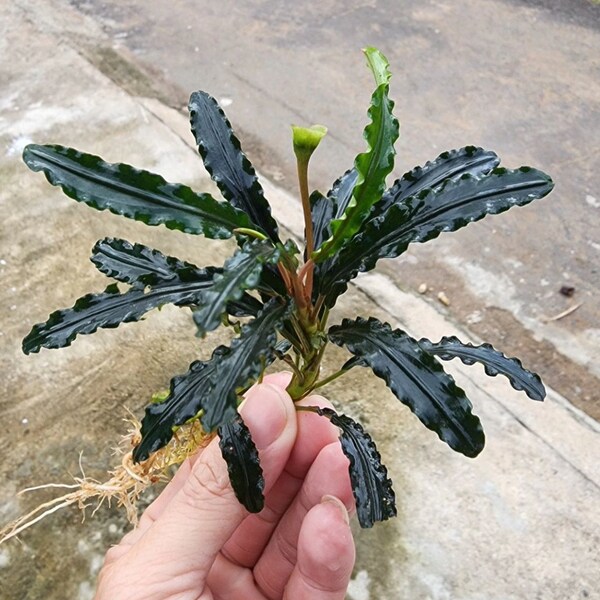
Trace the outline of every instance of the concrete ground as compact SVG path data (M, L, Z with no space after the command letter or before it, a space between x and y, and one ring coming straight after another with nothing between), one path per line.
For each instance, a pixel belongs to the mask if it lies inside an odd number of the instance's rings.
M219 264L233 246L134 223L76 204L23 166L19 153L27 141L60 143L146 168L203 190L213 189L192 146L186 117L166 105L180 93L163 78L149 76L107 26L108 13L85 15L94 5L59 5L49 0L20 0L0 6L0 270L1 431L4 443L0 474L0 520L4 522L28 510L48 496L15 497L20 488L78 475L79 452L87 475L101 477L111 465L111 448L124 430L125 406L139 415L151 394L212 348L195 339L188 312L167 308L140 323L79 338L70 348L25 357L19 343L32 325L90 290L102 290L107 281L86 260L93 243L105 235L120 236L202 264ZM348 599L500 600L600 598L600 426L572 403L574 399L592 414L598 388L590 385L590 401L551 389L545 404L533 403L512 390L505 379L484 377L482 370L452 363L447 366L470 396L487 432L488 446L475 461L454 454L398 404L380 381L358 369L325 390L334 402L364 423L375 438L395 483L400 517L357 534L358 560ZM563 368L584 385L596 367L580 353L586 331L597 328L593 273L597 235L592 161L599 81L585 75L598 66L597 29L550 18L542 12L515 4L507 18L521 18L523 30L541 21L550 33L535 57L569 79L568 85L543 79L522 81L504 50L495 77L503 82L504 102L519 102L536 88L549 112L563 106L562 120L545 121L536 104L527 115L514 110L509 117L484 94L473 107L473 93L488 77L465 77L460 86L442 78L458 114L445 113L438 123L436 72L412 65L403 102L405 148L414 148L415 164L442 149L472 140L497 149L511 166L523 160L551 172L564 162L558 196L495 227L511 240L491 252L476 252L477 238L463 238L471 256L465 268L458 247L442 241L442 259L421 248L397 270L386 269L358 279L334 316L372 315L432 339L455 333L471 340L488 331L476 326L506 312L515 322L501 332L506 350L523 345L529 359L537 350L522 342L524 324L535 342L551 345ZM215 6L205 10L204 27L212 26L213 38L202 40L203 50L217 52L217 25L240 29L219 62L243 59L240 70L250 69L244 94L227 96L226 80L234 67L217 70L222 82L198 86L235 101L227 110L243 132L261 129L268 140L270 123L256 121L256 98L263 96L267 84L254 76L267 66L283 92L296 86L291 64L267 60L265 40L278 43L284 57L294 56L289 44L310 40L311 78L294 102L327 83L342 100L317 115L306 105L308 120L352 124L354 133L363 126L363 105L370 86L354 47L341 68L342 32L324 41L336 49L333 64L326 63L324 45L283 3L260 2L254 20L244 21L238 9L226 23ZM105 549L128 529L122 513L104 508L82 525L76 510L55 515L0 550L0 597L10 599L90 598ZM568 346L536 329L527 310L560 311L561 298L549 297L547 305L521 288L493 303L472 290L459 295L446 288L453 304L447 309L412 292L424 275L437 292L450 277L436 267L456 269L456 278L473 276L491 298L505 275L503 270L519 251L533 253L531 231L541 231L543 222L558 249L555 255L539 249L541 273L577 265L576 294L586 302L576 313L580 325L564 319L552 325ZM292 234L298 234L299 212L290 190L290 164L264 142L250 135L250 147L268 178L263 180L276 215ZM458 18L452 5L421 3L423 9L397 25L424 54L435 49L435 22L455 26ZM333 149L322 165L343 169L359 144L331 136ZM589 241L551 229L559 224L574 233L570 219L590 225ZM469 323L457 305L477 299L482 320ZM540 119L538 135L515 143L508 131L530 131L530 118ZM247 32L262 41L255 56L242 56ZM426 110L431 126L409 132L412 116ZM476 231L491 246L495 233L482 222L465 230ZM481 21L493 22L495 2L480 2ZM344 358L343 351L333 348L325 368L333 370ZM282 121L280 101L272 116L285 125L298 118L296 108ZM191 34L172 38L172 61L177 54L175 46L199 37ZM170 16L186 3L176 1L159 22L168 29ZM516 65L530 70L534 61L524 49ZM561 47L580 55L579 63L560 59ZM466 35L456 48L467 53L476 41ZM487 128L477 129L477 114L486 113ZM313 19L337 6L325 1ZM505 151L489 142L505 134ZM559 249L572 248L581 260L564 256ZM408 267L416 265L421 276L407 279ZM325 188L325 172L315 170L316 181ZM400 47L388 57L401 67ZM123 9L133 19L136 2ZM393 27L392 15L378 27ZM205 55L197 71L208 71ZM426 140L417 131L431 131Z
M363 147L362 133L372 82L359 49L370 44L382 49L392 64L391 92L402 127L395 172L397 176L451 148L472 144L496 150L506 166L533 165L549 173L557 184L553 194L537 204L493 218L423 246L415 245L402 259L380 266L401 289L416 291L422 283L428 284L427 300L436 304L440 290L450 299L447 314L491 342L525 358L556 389L595 418L600 420L600 295L600 174L596 166L600 153L600 5L586 0L404 0L299 2L288 0L247 0L213 3L200 9L195 0L148 3L144 0L87 0L75 2L78 9L98 22L116 47L125 48L183 91L179 105L186 105L190 90L204 89L227 102L227 113L243 135L249 155L265 174L287 190L296 193L295 164L290 148L289 124L320 122L331 130L312 163L313 184L325 193L334 178L346 170ZM571 298L559 293L563 286L574 288ZM576 311L558 320L552 319L577 306Z

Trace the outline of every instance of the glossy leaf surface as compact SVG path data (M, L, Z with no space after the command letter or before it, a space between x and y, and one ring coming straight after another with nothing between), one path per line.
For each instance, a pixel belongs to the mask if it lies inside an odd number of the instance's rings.
M265 263L273 263L278 260L279 252L270 243L258 240L246 244L225 262L222 272L215 275L211 285L204 290L199 300L200 306L194 312L194 320L201 336L219 326L221 322L221 316L227 312L227 306L230 302L240 300L245 290L255 289L260 284L260 277Z
M310 195L311 216L312 218L313 232L314 248L318 249L321 245L330 235L330 231L329 227L334 214L334 205L329 198L324 196L320 192L316 191Z
M209 238L222 239L231 237L233 229L251 226L246 214L227 203L219 202L208 194L197 193L187 186L169 183L161 176L120 163L112 164L104 162L100 157L80 152L74 149L56 145L29 145L24 150L23 159L32 171L43 171L51 185L60 186L65 194L98 210L105 210L152 225L163 224L170 229L174 229L193 234L202 234Z
M211 431L234 416L238 401L238 390L243 389L251 382L257 379L263 366L269 364L274 359L277 340L277 332L289 308L274 298L266 305L255 319L243 326L240 336L234 339L228 348L220 347L219 354L211 359L218 362L218 369L210 374L212 384L209 402L204 407L204 412L201 419L205 431Z
M353 191L358 180L359 174L355 167L345 172L340 178L335 181L327 196L332 202L335 208L334 215L336 219L341 218L352 198Z
M141 244L133 244L124 239L114 238L104 238L95 244L90 259L98 269L102 273L121 282L136 285L151 286L161 283L177 281L182 283L204 277L207 272L213 275L221 270L216 268L200 269L194 265L174 257L166 256L159 251Z
M401 203L394 204L384 213L366 223L363 228L338 254L319 282L320 292L326 296L328 306L333 306L337 297L347 289L347 282L360 272L371 270L379 258L393 258L404 252L410 243L429 241L444 232L457 230L490 214L499 214L514 206L522 206L549 193L553 187L552 180L543 172L527 167L514 170L499 168L479 177L465 175L457 179L449 179L439 188L427 189L407 198Z
M478 176L488 172L499 165L500 160L494 152L471 146L444 152L433 161L429 161L423 166L418 166L406 173L392 185L372 208L366 220L371 220L385 212L391 205L403 202L405 198L429 188L437 188L448 179L457 178L465 174ZM345 208L352 194L353 183L358 175L355 169L348 171L334 183L327 197L332 199L337 207L333 209L337 218ZM317 283L315 288L319 289L322 274L330 269L335 260L331 259L325 263L317 265L315 277Z
M192 94L189 103L191 127L206 168L225 198L235 207L242 210L249 216L252 223L266 234L275 242L279 241L277 224L271 215L270 208L252 165L241 149L240 142L234 134L224 112L213 97L201 90Z
M286 313L287 307L272 299L253 321L243 326L240 336L234 339L229 347L223 346L217 347L208 361L194 361L186 373L171 379L169 396L164 402L147 406L141 429L142 440L134 451L134 460L139 462L146 459L150 454L168 443L173 434L173 429L199 414L204 430L211 432L237 415L238 392L258 377L263 366L269 364L274 358L277 341L277 330Z
M315 249L319 249L323 242L331 236L331 221L341 217L352 197L352 193L358 177L358 172L353 168L345 173L335 181L326 198L318 191L313 192L310 197L312 219L313 225L314 245Z
M165 285L169 283L180 282L184 287L187 281L192 286L200 279L205 279L207 273L220 277L223 269L212 267L201 269L191 263L163 254L159 251L140 244L132 244L126 240L115 238L105 238L95 244L91 260L102 273L119 281L139 287L147 286L154 287L160 284ZM242 293L239 297L226 303L226 312L234 317L255 316L263 306L260 301L246 293ZM192 306L202 301L203 295L194 294L187 302L183 297L178 303L179 306Z
M467 365L471 365L477 362L483 365L487 375L494 376L501 374L507 377L514 388L519 391L524 391L531 399L541 401L545 398L546 393L543 383L538 375L524 368L520 360L516 358L511 358L496 350L489 344L483 344L479 346L461 342L458 338L453 336L442 338L439 342L435 343L427 339L419 339L420 346L430 353L444 360L450 360L454 358L458 358Z
M383 213L393 204L402 202L405 198L419 193L426 189L436 189L449 179L456 179L468 174L477 177L490 172L500 164L500 160L495 152L472 146L469 146L444 152L434 160L428 162L423 166L417 166L395 182L378 203L376 203L368 218L371 219Z
M69 346L77 335L94 333L98 328L115 328L121 323L138 321L150 310L170 303L180 306L184 306L196 304L203 291L211 285L214 271L208 270L198 270L196 281L175 281L156 285L147 291L143 288L135 287L121 294L116 284L109 285L104 292L85 295L77 300L73 307L53 312L46 322L35 325L23 341L23 351L27 354L40 351L41 347L54 348Z
M191 364L188 371L182 375L171 378L169 394L164 401L150 404L146 407L141 429L141 441L133 452L133 461L138 462L146 460L151 454L166 445L173 436L173 428L183 424L197 415L209 397L212 383L210 377L211 373L218 367L218 357L224 351L225 347L221 346L214 351L211 361L196 361Z
M356 157L354 167L358 175L351 199L341 217L331 222L332 235L313 256L316 262L320 262L333 255L357 232L371 208L381 197L385 189L385 179L393 168L395 151L394 144L399 134L399 125L392 112L394 103L388 98L390 74L387 61L381 53L372 47L365 50L369 66L374 74L377 86L372 96L369 111L370 122L364 130L364 137L367 142L367 151Z
M362 528L371 528L375 522L386 520L397 515L395 503L395 494L385 466L381 463L381 457L372 438L366 433L361 425L346 415L336 414L332 409L322 408L317 411L328 419L341 430L340 442L344 453L349 460L349 473L356 505L357 515Z
M246 317L251 316L255 317L262 309L264 305L260 300L246 293L244 293L239 299L228 302L226 306L226 313L231 316L236 317Z
M315 249L319 249L323 242L331 236L331 221L341 217L352 197L352 193L358 177L358 172L354 168L347 171L335 181L326 198L318 192L314 192L311 196L311 212L313 216L313 225L315 244ZM328 271L334 259L329 258L314 265L314 279L316 283L313 293L313 302L317 300L322 274Z
M259 513L264 506L264 497L263 493L265 485L262 469L260 465L258 452L247 427L238 413L232 420L220 426L218 432L220 438L219 443L222 455L227 464L230 481L236 496L240 503L251 513Z
M269 297L276 295L283 297L287 297L287 289L283 280L277 268L278 266L265 263L261 275L260 284L257 289L262 293Z
M330 327L329 338L338 345L343 346L369 366L378 377L382 378L398 399L409 407L425 426L432 430L453 449L471 457L476 456L484 447L484 435L478 418L471 413L472 406L462 390L455 383L451 376L445 373L440 363L420 346L418 342L399 329L392 330L390 326L373 318L366 320L359 318L354 321L345 318L341 325Z

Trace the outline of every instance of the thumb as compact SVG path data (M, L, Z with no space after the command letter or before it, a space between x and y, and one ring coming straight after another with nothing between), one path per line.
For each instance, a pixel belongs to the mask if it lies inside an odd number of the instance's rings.
M190 475L162 513L131 550L129 556L147 573L149 563L161 572L155 574L162 580L184 574L193 574L195 590L202 589L207 574L219 551L248 513L238 502L230 485L226 464L221 455L216 438L207 447L193 465ZM280 388L269 384L260 384L251 389L240 411L258 450L265 480L265 493L270 489L284 469L296 437L296 415L292 400L286 392Z

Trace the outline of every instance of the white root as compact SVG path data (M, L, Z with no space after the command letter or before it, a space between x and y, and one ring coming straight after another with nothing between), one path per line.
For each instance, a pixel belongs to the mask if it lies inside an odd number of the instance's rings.
M52 483L30 487L20 491L19 495L40 490L51 489L74 490L59 497L43 503L27 514L18 518L0 530L0 544L4 543L55 512L72 505L76 504L85 516L85 510L93 499L97 502L91 516L106 502L109 506L113 500L126 511L128 520L135 525L138 519L138 501L145 490L156 483L168 481L170 467L178 465L206 444L211 438L202 431L198 419L179 428L169 443L154 453L146 460L140 463L133 463L132 450L140 441L140 423L131 417L131 429L122 439L114 454L121 456L121 462L115 469L109 472L110 479L103 483L86 476L79 457L80 477L73 477L75 484Z

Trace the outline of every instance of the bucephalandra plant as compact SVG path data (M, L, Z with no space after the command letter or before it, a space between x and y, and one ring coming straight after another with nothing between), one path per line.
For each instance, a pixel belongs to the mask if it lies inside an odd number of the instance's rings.
M467 364L482 363L488 375L505 374L513 387L540 401L546 393L540 378L487 344L475 346L450 337L437 341L419 340L372 317L329 323L330 310L357 274L373 269L379 259L400 256L413 242L425 242L487 216L526 204L549 193L554 183L544 172L526 166L513 170L501 168L496 153L472 146L445 152L433 161L409 171L388 188L385 180L392 170L399 128L389 96L390 73L386 59L375 47L363 50L376 81L364 135L367 147L325 195L315 190L309 194L308 163L327 130L323 126L292 127L305 229L305 244L301 250L292 240L284 241L254 170L217 101L205 92L192 93L189 105L192 130L205 166L226 201L165 181L161 176L123 164L108 164L98 157L58 145L28 145L24 151L25 163L78 202L140 221L214 239L236 238L238 249L221 267L199 267L146 246L111 237L98 241L90 259L102 273L130 287L124 292L114 282L102 292L89 294L76 301L73 307L52 313L46 322L34 326L23 342L24 353L69 346L76 336L140 319L150 310L168 303L191 308L199 337L221 326L232 327L236 335L230 345L217 347L209 360L192 362L187 372L172 378L169 391L155 398L127 440L130 446L122 451L122 462L105 485L82 477L67 492L4 531L5 540L59 506L114 497L135 517L135 500L146 486L165 476L168 467L181 462L216 432L236 496L251 513L263 508L263 479L258 453L237 408L246 389L262 378L266 368L276 360L284 361L293 374L287 390L295 402L356 366L369 367L415 415L453 449L473 458L484 448L484 433L464 392L444 370L441 361L457 358ZM298 405L298 410L315 412L339 427L342 450L349 459L349 471L361 527L369 527L396 514L393 487L373 441L357 421L329 409ZM321 374L321 363L329 342L346 348L351 356L335 373Z

